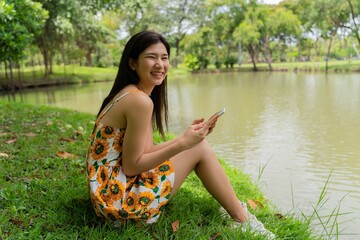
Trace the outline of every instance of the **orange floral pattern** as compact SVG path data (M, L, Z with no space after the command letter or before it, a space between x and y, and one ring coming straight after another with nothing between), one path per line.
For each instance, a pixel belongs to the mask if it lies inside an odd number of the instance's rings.
M168 180L164 182L163 185L163 186L160 196L168 199L170 196L170 195L172 188L172 183Z
M114 129L112 127L108 126L103 126L101 129L101 133L104 138L112 138L114 134Z
M88 151L86 167L87 169L88 185L90 192L90 198L96 214L111 221L125 222L131 219L144 221L147 223L152 223L156 222L169 199L174 181L174 170L170 161L166 161L160 165L151 170L132 177L126 176L122 168L122 146L125 135L125 129L119 129L104 125L97 121L93 132L91 136L91 143Z
M140 175L140 178L144 184L146 188L152 188L150 189L157 187L159 183L159 179L157 174L153 172L145 172Z
M173 167L170 161L167 161L155 168L155 171L158 173L156 174L165 175L171 175L174 171Z
M108 152L109 146L108 142L104 139L100 138L97 138L92 145L92 158L95 160L100 160L104 158L107 154Z
M115 151L120 152L122 151L122 147L124 134L124 131L122 131L118 134L117 134L114 140L114 147Z

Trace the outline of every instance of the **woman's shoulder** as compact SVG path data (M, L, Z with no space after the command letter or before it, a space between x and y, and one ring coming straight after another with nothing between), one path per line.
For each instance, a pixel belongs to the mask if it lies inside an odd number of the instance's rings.
M121 91L118 97L124 96L124 101L125 101L129 104L125 104L130 108L142 109L145 108L151 108L153 107L153 103L151 99L147 94L140 90L135 87L126 87L128 88L124 88L122 92Z

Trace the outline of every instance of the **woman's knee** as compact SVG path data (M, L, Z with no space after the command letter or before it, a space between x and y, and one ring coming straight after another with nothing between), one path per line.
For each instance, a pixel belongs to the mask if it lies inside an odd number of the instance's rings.
M197 152L198 150L201 156L206 158L210 156L211 157L215 156L214 150L213 149L207 140L206 139L204 140L196 146L198 147Z

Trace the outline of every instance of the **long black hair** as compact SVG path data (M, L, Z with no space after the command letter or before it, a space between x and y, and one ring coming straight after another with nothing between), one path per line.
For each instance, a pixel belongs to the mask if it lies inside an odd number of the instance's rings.
M127 42L123 51L116 78L112 87L108 95L104 100L98 113L98 117L105 107L117 94L117 93L130 84L138 84L140 80L136 72L129 67L129 59L136 61L141 53L151 45L159 43L163 43L167 51L168 56L170 57L170 46L165 37L158 33L153 31L142 31L132 36L128 42ZM164 138L164 129L163 124L164 122L167 129L168 125L168 113L167 90L167 75L163 82L159 85L154 87L150 97L152 99L154 106L153 117L153 125L160 133Z

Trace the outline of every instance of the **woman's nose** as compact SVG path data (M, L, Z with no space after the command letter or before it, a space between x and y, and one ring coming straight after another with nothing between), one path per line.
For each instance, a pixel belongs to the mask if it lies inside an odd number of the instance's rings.
M163 64L162 59L157 59L155 63L155 67L161 68L162 66L163 68L164 62Z

